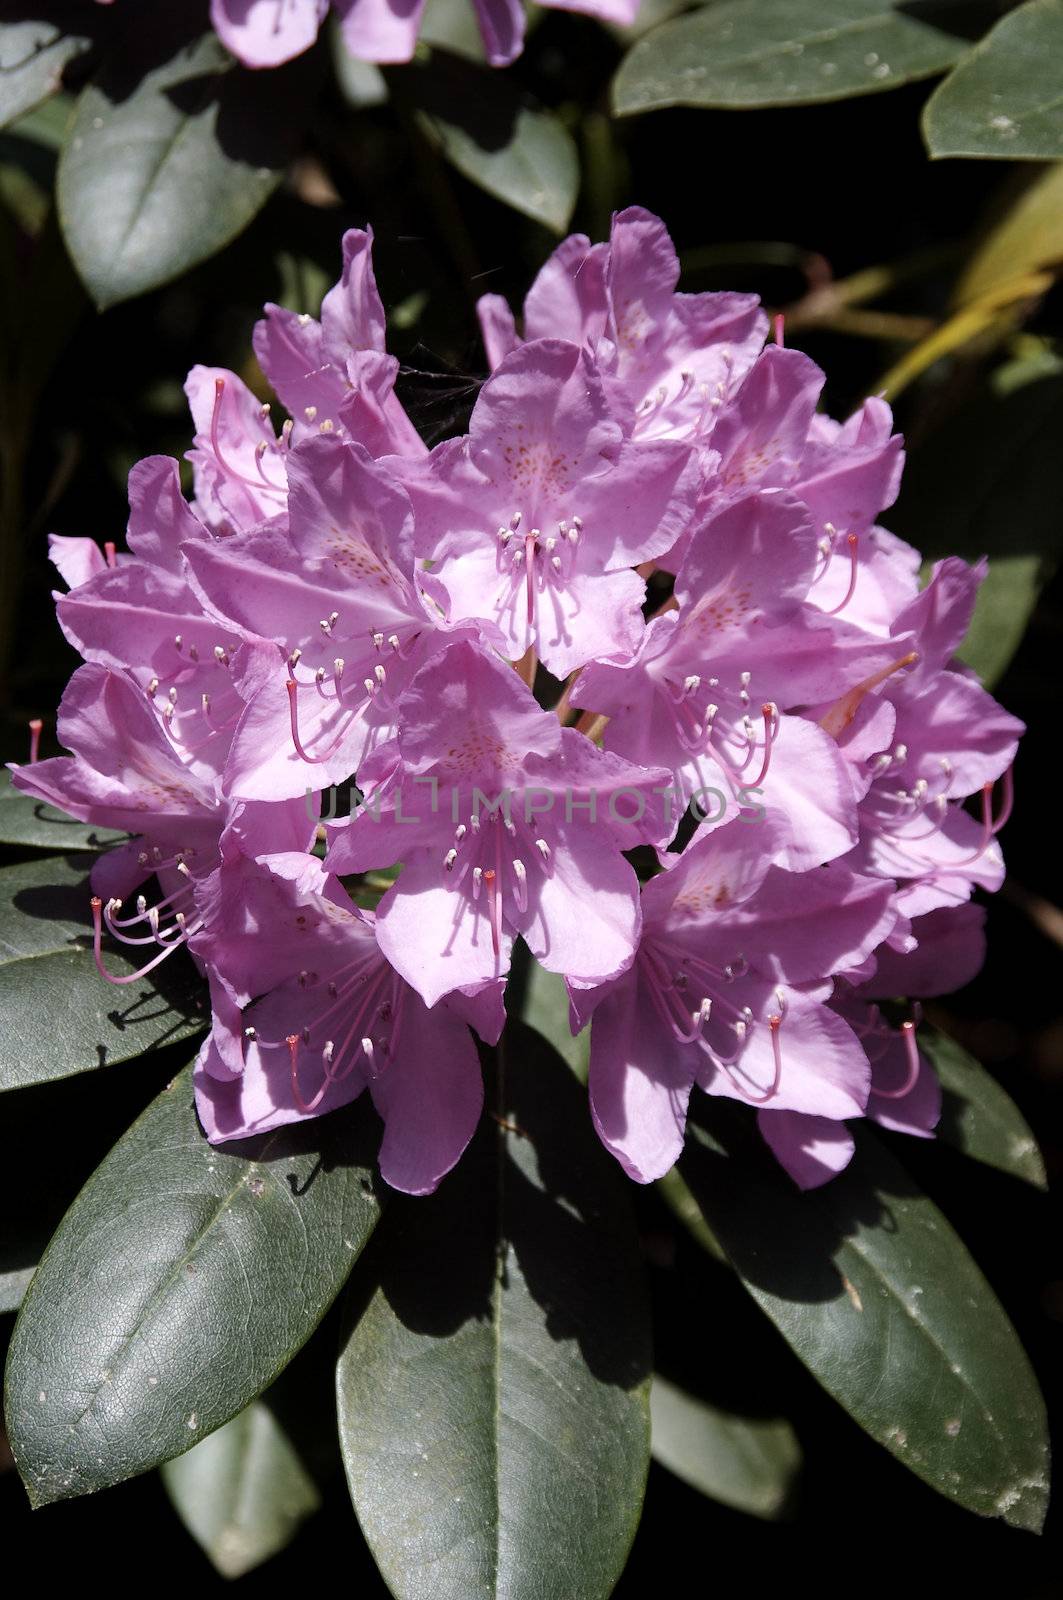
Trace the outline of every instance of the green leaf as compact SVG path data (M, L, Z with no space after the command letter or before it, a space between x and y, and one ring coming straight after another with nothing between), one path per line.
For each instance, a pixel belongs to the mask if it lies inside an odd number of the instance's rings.
M89 48L92 42L91 29L97 23L88 7L75 1L75 5L63 7L58 17L54 5L49 7L53 19L6 21L0 25L0 127L6 127L61 88L63 71L70 62Z
M185 954L179 951L142 980L115 989L97 971L92 954L89 871L93 858L83 855L41 858L0 870L0 1010L5 1024L0 1049L0 1091L65 1077L144 1054L146 1050L192 1036L206 1024L203 983ZM128 975L144 962L144 949L111 944L106 953L107 967L117 975Z
M923 114L923 132L931 157L961 156L1006 159L1063 159L1063 82L1059 73L1063 54L1063 0L1028 0L1005 15L929 99Z
M575 143L558 118L519 91L508 75L436 49L429 60L387 75L401 99L412 108L419 126L458 172L494 197L559 234L564 233L572 214L579 186L579 161Z
M750 1418L724 1411L692 1396L656 1374L651 1392L652 1456L688 1484L710 1497L734 1508L765 1519L777 1519L785 1510L801 1465L801 1449L791 1425L783 1419Z
M17 1310L20 1305L34 1273L35 1266L29 1266L0 1271L0 1313L7 1313Z
M890 88L946 70L963 54L965 42L885 0L720 0L663 25L638 42L623 61L613 87L614 111L620 116L671 106L738 108L831 101Z
M223 1577L236 1578L260 1565L289 1544L303 1522L320 1507L320 1495L295 1448L266 1403L258 1400L185 1454L163 1465L161 1472L166 1491L185 1526Z
M1002 218L996 220L969 260L954 293L954 302L961 307L997 295L1010 284L1046 268L1059 268L1063 261L1063 164L1042 168L1025 169L1032 181L1026 185Z
M548 971L531 957L529 965L522 1015L527 1023L545 1038L566 1063L582 1084L587 1083L589 1073L590 1029L586 1027L581 1034L574 1037L569 1026L569 1000L563 977Z
M13 785L9 771L0 769L0 844L55 852L105 849L122 842L128 836L77 821L35 797L21 793Z
M34 1506L108 1487L181 1454L242 1410L273 1380L305 1342L340 1290L380 1213L370 1176L378 1130L366 1099L343 1111L217 1148L208 1145L194 1114L191 1068L184 1071L157 1097L97 1169L66 1215L37 1269L13 1332L6 1375L6 1414L12 1450Z
M1063 431L1063 360L1047 354L1008 363L995 373L986 391L961 408L910 454L900 499L888 518L889 525L932 559L958 554L968 560L989 556L989 576L980 591L971 628L959 654L990 686L1000 677L1017 649L1038 596L1063 556L1063 454L1057 446Z
M277 185L303 131L307 99L306 66L300 62L263 74L241 68L211 33L189 41L186 22L178 15L137 34L138 47L113 58L80 95L59 163L57 193L66 244L86 286L100 309L165 283L221 249L252 220Z
M473 1600L605 1600L619 1577L639 1516L648 1461L649 1327L637 1245L624 1179L595 1138L582 1089L556 1054L530 1030L516 1027L506 1038L504 1085L498 1099L500 1121L486 1113L477 1137L433 1198L395 1202L373 1253L374 1279L352 1305L337 1376L341 1446L358 1519L386 1582L398 1600L434 1595Z
M961 1045L938 1029L929 1026L919 1029L919 1047L932 1063L944 1090L942 1114L937 1135L969 1157L1042 1189L1048 1187L1045 1166L1033 1133L1016 1106L997 1082Z
M821 1189L800 1195L762 1150L753 1148L750 1126L716 1115L713 1124L723 1144L696 1127L681 1165L690 1188L751 1294L819 1381L867 1432L934 1488L972 1511L1036 1531L1043 1522L1048 1496L1048 1437L1043 1401L1023 1348L992 1290L946 1220L886 1150L862 1128L853 1166Z

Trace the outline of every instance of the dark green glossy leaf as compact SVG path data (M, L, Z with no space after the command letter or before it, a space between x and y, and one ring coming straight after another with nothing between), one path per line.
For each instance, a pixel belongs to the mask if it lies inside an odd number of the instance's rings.
M767 1519L777 1518L784 1512L801 1465L801 1449L791 1425L783 1419L762 1419L741 1416L710 1405L656 1375L651 1393L652 1451L655 1458L680 1478L709 1497L747 1513Z
M749 1291L820 1382L872 1436L933 1487L973 1511L1037 1531L1043 1522L1048 1496L1048 1441L1043 1401L1025 1353L992 1290L944 1217L879 1142L862 1130L851 1169L820 1189L801 1195L753 1143L748 1124L713 1115L723 1143L695 1128L681 1165L690 1188Z
M919 1045L932 1063L944 1090L942 1115L937 1135L974 1159L1042 1189L1048 1185L1044 1164L1033 1133L1016 1106L998 1083L960 1044L934 1027L920 1029Z
M971 628L959 654L990 685L1000 677L1017 649L1038 596L1063 555L1063 454L1057 444L1063 433L1063 362L1052 355L1014 361L997 371L985 392L963 407L910 453L900 500L886 521L932 560L956 554L970 561L987 554L990 564L989 577L982 586Z
M386 1582L398 1600L496 1600L604 1600L617 1580L638 1520L648 1459L649 1319L624 1178L594 1137L583 1092L564 1063L532 1030L515 1028L508 1037L499 1122L489 1112L461 1162L433 1198L395 1202L373 1253L374 1278L353 1304L337 1373L341 1443L356 1513Z
M185 1454L165 1464L161 1470L165 1488L182 1521L222 1577L236 1578L262 1564L288 1544L303 1522L320 1507L320 1496L296 1449L266 1403L258 1400Z
M116 1070L85 1074L59 1083L43 1083L5 1096L3 1104L5 1201L0 1208L0 1311L16 1310L51 1237L78 1192L132 1120L173 1072L184 1066L188 1047L179 1045L146 1055L134 1071Z
M184 952L177 952L143 979L120 987L109 985L97 971L92 954L89 872L94 858L83 854L45 857L0 870L0 1011L5 1023L0 1049L0 1089L11 1089L68 1076L141 1055L146 1050L193 1035L205 1025L204 985ZM144 947L126 947L110 942L106 955L108 969L117 975L128 975L144 962Z
M77 821L35 797L21 793L13 786L10 773L4 768L0 772L0 844L55 852L105 849L124 840L126 836L113 831Z
M449 162L464 176L496 198L560 234L567 228L579 188L579 161L574 141L558 118L518 91L509 76L437 49L428 60L389 76L397 94L413 111L420 126Z
M924 136L931 155L1045 160L1063 159L1063 80L1059 71L1063 55L1063 0L1030 0L1006 14L930 98L923 115Z
M638 42L624 60L613 86L614 109L619 116L676 105L742 108L836 100L890 88L946 70L964 53L964 41L912 13L914 8L893 7L888 0L720 0L663 25Z
M137 36L137 48L112 57L102 74L82 91L65 143L58 171L58 203L65 239L81 278L101 309L166 282L222 248L252 220L277 185L303 131L310 83L305 62L259 74L240 67L212 34L190 39L179 9Z
M91 29L97 24L92 9L76 0L74 4L48 6L49 19L0 20L0 127L6 127L60 89L64 70L69 63L87 50L92 42Z
M40 1505L110 1486L181 1454L248 1405L275 1378L312 1332L336 1296L377 1220L379 1208L371 1177L379 1126L364 1099L342 1112L216 1149L207 1143L195 1118L190 1068L169 1084L113 1149L74 1202L44 1255L21 1309L10 1347L6 1378L6 1415L12 1450L33 1504Z

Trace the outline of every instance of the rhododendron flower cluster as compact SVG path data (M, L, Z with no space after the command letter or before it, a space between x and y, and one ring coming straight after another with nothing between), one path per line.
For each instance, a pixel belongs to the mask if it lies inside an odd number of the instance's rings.
M381 64L408 62L414 54L427 0L210 0L211 24L229 51L250 68L273 68L297 57L314 44L330 10L336 13L345 45L354 57ZM522 53L526 22L522 0L471 0L489 65L506 67ZM544 6L590 15L623 27L633 23L641 0L539 0Z
M853 1118L927 1137L939 1116L939 1088L917 1045L915 1000L962 984L982 962L982 915L971 893L999 886L1004 867L994 837L1010 805L1009 774L1021 728L956 660L984 570L946 559L920 587L918 553L878 524L897 494L903 456L886 404L873 398L842 424L817 410L824 376L805 354L768 341L768 318L750 295L676 293L679 263L662 223L636 208L616 216L608 244L567 238L531 286L520 323L495 295L479 307L490 366L465 434L427 450L398 399L367 232L344 237L342 276L316 319L271 305L255 331L255 353L288 418L282 422L231 372L197 365L188 377L195 495L186 502L175 461L146 459L131 474L127 553L80 538L54 538L61 628L83 657L59 709L64 756L17 767L15 785L81 818L133 836L94 869L95 953L104 976L112 940L144 947L145 973L185 946L209 981L213 1023L195 1072L198 1110L207 1138L222 1142L330 1111L368 1090L385 1124L380 1170L397 1189L427 1193L458 1160L482 1113L479 1041L499 1040L515 940L567 984L573 1030L591 1027L589 1101L599 1136L635 1180L657 1179L679 1156L691 1091L745 1102L777 1158L802 1187L824 1182L850 1158ZM215 3L219 20L237 17L249 41L274 7ZM352 29L377 15L372 0L337 6ZM310 0L288 20L312 32L326 7ZM331 787L358 785L350 816L336 816Z

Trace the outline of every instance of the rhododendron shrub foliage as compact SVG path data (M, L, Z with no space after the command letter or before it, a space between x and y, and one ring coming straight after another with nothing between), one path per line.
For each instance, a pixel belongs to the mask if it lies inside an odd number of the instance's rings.
M727 1256L826 1387L913 1470L974 1510L1037 1522L1044 1480L994 1432L993 1413L1039 1405L1009 1327L957 1240L949 1272L926 1256L925 1220L903 1200L849 1218L870 1163L889 1161L869 1124L931 1141L943 1107L921 1003L974 977L984 959L982 896L999 888L1020 725L957 659L987 567L950 557L921 572L921 554L882 525L899 491L905 449L882 398L837 421L821 408L824 375L748 294L678 292L679 262L662 222L633 208L615 216L607 242L567 237L544 264L518 315L495 294L478 305L488 366L465 431L427 448L399 400L367 230L343 236L341 276L316 317L269 304L253 346L276 402L266 403L233 372L199 365L189 375L191 498L172 459L144 459L131 472L126 541L54 536L58 625L82 658L57 711L61 754L12 765L14 790L118 842L96 856L85 896L99 996L164 993L174 970L195 971L205 1027L194 1064L110 1160L127 1203L171 1204L188 1229L177 1301L138 1264L113 1357L79 1355L64 1384L89 1395L75 1424L48 1431L55 1379L34 1321L48 1303L84 1320L88 1303L54 1245L33 1286L12 1349L11 1443L36 1499L73 1495L177 1455L250 1404L317 1324L384 1211L354 1282L340 1365L340 1430L361 1525L392 1592L439 1592L516 1595L525 1518L551 1530L535 1593L607 1595L625 1561L647 1461L648 1331L630 1206L651 1183ZM301 49L327 8L291 5L279 37L265 6L217 2L214 25L247 61ZM419 12L337 3L351 47L385 60L409 54ZM762 1260L833 1255L831 1289L788 1297ZM910 1381L859 1353L892 1319L912 1346ZM477 6L484 28L502 61L519 49L520 9ZM102 1245L99 1183L65 1224L88 1260ZM953 1292L975 1308L967 1355L934 1332ZM474 1479L490 1456L499 1486L498 1524L485 1533ZM119 1463L96 1447L113 1426L137 1434ZM487 1542L498 1587L469 1576ZM891 1254L924 1263L910 1292ZM470 1273L482 1283L459 1313L455 1297ZM606 1507L582 1530L590 1493Z

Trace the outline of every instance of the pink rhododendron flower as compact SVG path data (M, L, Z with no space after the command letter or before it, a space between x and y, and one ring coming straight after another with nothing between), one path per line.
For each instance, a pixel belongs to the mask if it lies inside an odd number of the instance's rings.
M451 636L436 600L437 580L413 566L411 505L401 486L359 446L320 436L293 447L289 457L286 529L273 524L216 543L191 542L183 551L198 591L215 615L238 630L275 641L274 670L262 677L234 733L225 773L226 789L239 796L262 799L287 798L351 776L369 750L395 736L401 690L425 660Z
M400 469L414 505L417 552L432 559L451 620L478 618L500 630L506 654L517 659L533 647L550 671L561 677L593 657L622 657L636 647L643 631L641 609L645 585L631 569L674 543L693 513L695 486L688 449L668 442L635 451L610 417L603 385L589 358L572 343L540 339L508 357L484 386L473 412L468 440L444 442L425 460Z
M592 1014L590 1085L592 1111L601 1137L632 1176L645 1183L667 1171L681 1150L687 1103L692 1087L780 1111L796 1111L838 1120L864 1113L870 1082L869 1061L856 1036L824 1002L823 975L862 961L889 929L895 917L888 888L839 867L822 868L810 876L780 872L764 850L750 847L750 829L737 820L689 845L671 868L642 887L643 924L637 959L630 971L611 983L588 991L572 986L573 1011L582 1024Z
M245 877L233 915L231 881L217 886L196 944L209 952L212 968L238 992L244 1009L216 1014L212 1036L202 1049L196 1071L197 1106L208 1137L215 1141L247 1136L345 1105L367 1087L387 1127L379 1156L382 1175L394 1187L416 1194L431 1192L459 1158L479 1120L484 1091L470 1021L490 1043L497 1040L505 1018L499 984L488 985L479 995L458 995L430 1010L388 961L375 940L373 915L358 908L319 862L305 855L279 854L241 861L231 869ZM227 1069L235 1050L242 1063L239 1073Z
M313 44L329 10L329 0L211 0L211 21L228 49L249 67L274 67L299 55ZM426 0L331 0L346 46L355 57L379 63L400 63L412 59ZM488 60L492 66L505 66L514 60L523 49L525 18L520 0L472 0ZM637 12L639 0L556 0L543 0L544 4L595 16L622 25L631 24Z
M601 982L629 965L640 929L637 879L620 852L641 842L659 842L666 834L663 796L653 790L667 785L667 772L630 765L599 750L539 707L516 675L485 650L458 642L418 675L404 698L394 766L361 815L334 829L327 864L338 873L361 871L403 859L404 869L378 908L377 937L389 959L430 1005L446 994L497 979L507 973L513 938L519 934L546 968L586 982Z
M679 295L676 252L659 220L634 208L616 217L608 244L564 240L527 294L522 332L496 296L479 307L491 364L466 433L427 451L398 401L367 231L344 235L342 275L315 318L269 305L255 332L255 352L288 417L282 421L231 372L197 365L189 376L194 497L185 501L175 461L151 457L131 473L127 549L55 537L52 557L71 589L56 599L61 628L84 659L61 704L58 733L71 754L14 768L14 785L82 819L134 835L93 868L96 960L105 976L110 939L142 947L144 973L186 947L208 981L213 1022L195 1071L198 1114L211 1141L239 1138L341 1107L367 1089L386 1126L379 1162L386 1181L410 1193L429 1193L462 1155L484 1103L476 1041L498 1041L514 941L568 982L573 1026L591 1026L590 1110L605 1146L642 1183L664 1174L680 1153L691 1090L748 1105L769 1149L801 1188L826 1182L849 1162L857 1117L926 1139L940 1116L940 1088L917 1039L918 1001L969 981L984 958L983 912L971 895L998 887L1004 868L995 837L1011 806L1010 769L1022 730L957 659L985 568L946 559L921 589L919 554L877 522L896 495L904 455L887 406L872 398L841 424L818 412L824 374L802 352L763 344L768 320L748 295ZM230 3L215 8L239 51L278 59L310 43L327 7ZM411 47L419 16L360 1L336 9L379 50ZM519 45L520 10L487 11L500 55ZM331 786L356 786L351 816L336 816ZM380 897L375 915L354 903L348 877Z

